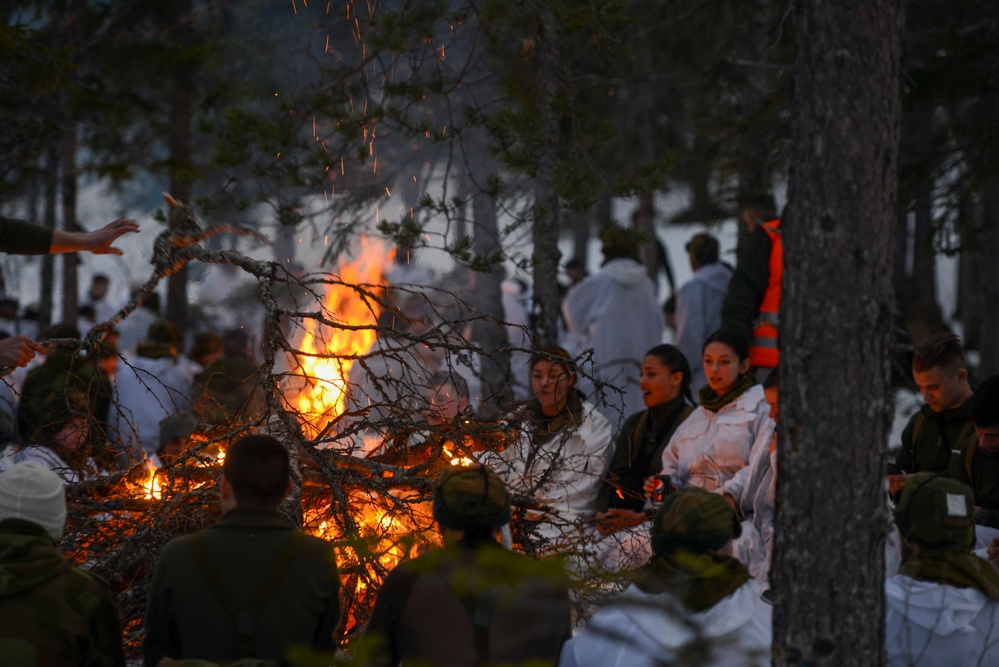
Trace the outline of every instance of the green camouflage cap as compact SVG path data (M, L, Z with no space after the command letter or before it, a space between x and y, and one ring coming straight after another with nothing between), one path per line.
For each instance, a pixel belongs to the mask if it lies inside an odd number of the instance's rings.
M168 321L163 319L159 319L152 323L147 330L147 339L159 343L163 343L171 345L175 347L179 347L181 341L181 337L176 327Z
M975 510L973 493L970 488L956 480L931 473L916 473L908 480L902 490L895 511L895 520L901 534L908 539L928 547L955 545L971 549L975 538Z
M651 530L651 538L653 549L657 555L665 555L681 547L697 553L721 549L731 540L741 535L741 524L736 514L720 495L695 487L687 487L671 494L656 513Z
M495 530L510 522L511 509L509 496L503 482L491 468L478 464L467 466L451 466L442 471L435 486L433 509L433 517L441 526L455 530L467 530L472 526L484 526Z

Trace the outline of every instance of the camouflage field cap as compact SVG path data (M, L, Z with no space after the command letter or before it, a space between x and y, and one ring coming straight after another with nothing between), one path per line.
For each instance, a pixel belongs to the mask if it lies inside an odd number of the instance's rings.
M466 530L472 526L484 526L495 530L510 522L511 510L510 499L504 484L492 469L480 464L474 464L467 466L451 466L442 471L435 485L433 508L434 519L443 527L455 530Z
M168 321L163 319L158 319L149 326L147 333L147 339L157 343L164 343L178 348L181 342L181 337L176 327Z
M654 517L651 532L653 549L657 555L665 555L681 547L697 553L721 549L731 540L741 535L741 524L736 514L720 495L695 487L688 487L674 492L667 498Z
M903 536L928 547L954 545L969 548L973 545L975 537L975 511L973 494L970 488L956 480L931 473L917 473L908 480L902 490L894 513L896 525Z

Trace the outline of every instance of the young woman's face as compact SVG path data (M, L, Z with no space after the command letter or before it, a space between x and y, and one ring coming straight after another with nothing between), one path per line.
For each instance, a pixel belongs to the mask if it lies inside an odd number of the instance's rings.
M683 377L682 373L678 371L674 372L657 355L648 355L643 359L639 384L645 405L650 408L674 400L680 394Z
M732 389L738 381L740 376L749 370L751 363L749 359L740 360L734 349L727 344L715 341L705 346L702 359L704 371L708 384L717 395L722 396Z
M565 408L569 392L576 379L560 364L554 364L547 360L540 360L533 366L531 376L532 390L540 403L543 413L547 416L555 416Z

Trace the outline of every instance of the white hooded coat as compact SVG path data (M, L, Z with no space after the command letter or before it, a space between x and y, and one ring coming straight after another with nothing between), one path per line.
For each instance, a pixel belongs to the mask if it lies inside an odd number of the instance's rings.
M733 272L729 266L719 261L696 269L692 279L683 285L677 294L675 315L676 321L675 345L685 356L691 367L691 390L696 394L707 383L701 361L703 342L713 333L721 328L721 312L729 281Z
M990 600L979 590L917 580L902 574L897 574L886 581L886 643L889 667L935 667L943 665L958 667L985 667L999 665L999 602Z
M589 348L593 349L593 375L596 379L610 384L623 392L606 391L604 399L598 406L616 431L626 416L645 408L638 382L641 363L647 351L662 341L663 319L655 294L654 286L644 266L634 259L620 258L609 261L596 273L571 288L564 299L562 309L568 332L564 345L569 352L575 355ZM582 375L578 386L588 400L594 401L594 384ZM589 368L583 364L584 374L589 374Z
M751 450L761 432L769 427L769 406L766 402L762 386L754 385L733 401L715 412L699 407L677 428L663 453L663 474L671 476L677 487L696 486L711 491L716 490L748 464Z
M670 593L648 594L632 585L621 598L598 611L578 635L564 645L559 662L559 667L655 667L676 662L681 649L695 641L706 640L709 654L695 664L707 667L762 667L770 664L772 608L759 595L756 585L750 581L709 609L698 613L690 613Z
M141 460L155 453L159 446L159 423L167 416L191 409L193 388L183 369L173 357L152 358L133 356L117 366L113 405L109 419L110 427L120 438L130 456L137 460Z
M552 540L577 534L575 522L591 518L596 513L596 498L613 453L610 425L605 417L590 403L582 402L582 422L574 429L566 430L556 435L533 451L528 426L523 424L519 439L502 451L486 451L481 458L482 463L493 468L507 486L510 492L532 496L552 509L554 513L549 520L541 523L537 531L541 536Z

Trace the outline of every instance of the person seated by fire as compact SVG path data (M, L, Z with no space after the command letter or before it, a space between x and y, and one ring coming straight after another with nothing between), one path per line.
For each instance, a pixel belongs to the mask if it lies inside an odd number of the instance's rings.
M36 429L52 422L50 400L61 399L65 404L65 396L69 393L80 395L85 399L86 409L79 411L88 417L88 425L94 432L87 435L93 446L92 455L104 464L109 463L103 435L106 431L112 396L112 383L100 368L99 361L86 356L73 346L48 345L44 353L44 362L27 373L22 386L17 415L19 436L22 442L31 443ZM43 336L43 340L62 339L80 340L80 333L72 324L56 324L49 328Z
M559 663L561 667L601 667L608 665L647 667L670 664L695 664L707 666L754 667L771 664L771 605L763 599L745 566L731 555L731 541L741 534L741 524L733 509L718 495L693 486L669 495L652 520L652 559L632 577L630 588L595 613L587 624L563 648Z
M35 428L23 446L15 453L0 460L0 472L8 466L27 461L35 461L53 471L67 484L97 479L102 475L97 464L90 454L88 414L86 397L76 392L52 397L43 405L45 412L40 425Z
M0 570L3 574L0 584L0 661L5 665L76 665L88 667L124 667L126 663L122 645L121 624L107 583L98 576L74 565L64 557L57 545L63 536L67 514L64 480L39 461L25 461L0 474Z
M114 407L111 412L112 441L120 443L116 458L117 467L124 468L154 456L159 443L159 422L174 412L190 409L194 389L177 364L178 348L181 343L181 335L172 324L164 320L158 320L150 326L145 339L137 346L135 354L130 356L117 368Z
M200 421L210 424L224 424L233 421L247 422L259 417L265 409L263 390L261 386L260 368L251 357L249 336L244 329L230 329L222 335L223 356L209 365L196 377L194 411Z
M584 528L597 512L597 497L613 453L610 422L576 389L577 370L568 352L556 345L536 351L530 362L532 391L535 397L512 417L520 431L507 447L488 450L481 455L482 462L493 467L510 489L516 493L534 498L544 509L527 511L525 517L532 533L541 538L541 550L572 550L580 544Z
M445 468L434 487L433 516L442 534L443 547L402 563L389 573L379 592L364 635L376 642L374 664L380 666L404 664L463 665L522 664L555 665L562 645L571 635L571 613L568 586L562 569L510 551L501 546L500 532L511 518L511 499L501 479L490 468L477 464Z
M157 468L161 468L174 462L188 449L192 442L192 436L197 429L198 424L196 416L191 411L180 411L164 417L159 423L158 436L158 446L155 452L150 458L150 463Z
M446 465L463 460L472 461L473 452L481 450L469 433L470 418L468 388L463 378L456 373L442 371L433 375L426 389L426 406L420 412L421 421L415 422L412 430L401 432L397 438L387 438L382 444L382 448L368 457L387 464L409 468L413 473L426 477L436 477Z

